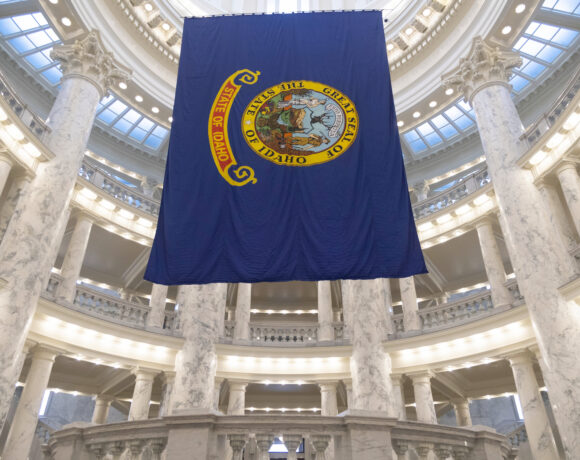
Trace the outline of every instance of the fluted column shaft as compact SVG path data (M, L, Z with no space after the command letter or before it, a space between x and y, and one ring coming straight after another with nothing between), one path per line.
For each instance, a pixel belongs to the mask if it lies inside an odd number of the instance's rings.
M414 391L417 416L417 420L420 422L436 424L437 420L431 388L431 375L427 373L422 373L424 374L411 375Z
M72 45L60 45L53 48L52 54L60 60L64 76L60 85L60 90L48 117L50 130L44 141L47 148L56 155L49 161L39 163L35 176L27 190L26 196L19 199L0 246L0 279L4 280L0 292L0 400L0 422L4 422L19 371L15 365L22 350L41 291L46 284L54 260L51 256L60 243L58 232L68 213L68 208L88 139L94 120L97 105L107 88L127 76L109 54L103 51L102 45L96 33L92 33Z
M318 338L319 341L329 341L334 340L334 335L332 307L331 288L330 281L318 281L317 285L318 289L318 323L319 321Z
M567 162L558 168L557 174L562 190L564 196L578 235L580 235L580 179L575 163Z
M13 166L13 162L7 155L0 152L0 196L3 191Z
M235 316L234 339L241 340L250 340L250 324L251 302L251 295L252 285L249 283L238 283L238 289Z
M150 306L150 311L147 320L147 326L162 329L165 321L165 312L168 288L168 286L153 283L152 287L151 296L149 304Z
M418 305L414 279L413 277L408 277L406 278L400 278L399 282L401 294L404 329L407 332L421 329L421 325L420 318L418 314Z
M244 415L245 411L245 395L247 383L243 382L230 382L229 385L230 390L229 397L227 412L228 415Z
M541 397L534 371L530 353L523 352L509 358L513 373L516 386L524 417L524 422L530 447L534 458L546 460L556 460L560 458L558 453L553 435L542 397Z
M95 406L93 412L92 419L92 423L97 424L105 424L107 420L110 407L112 402L114 398L110 396L102 395L98 395L95 400Z
M567 455L573 457L580 451L580 438L577 433L580 422L580 396L569 388L577 388L580 363L576 356L576 350L580 349L580 329L578 325L578 306L572 302L567 302L558 289L575 276L576 268L562 238L557 237L557 229L551 221L531 172L519 166L518 161L528 149L527 141L523 136L523 127L510 93L511 89L507 83L511 69L521 64L519 56L476 38L468 57L462 61L459 67L451 72L447 83L460 86L474 109L490 176L493 182L496 199L503 218L503 230L513 267L530 316L545 365L544 376L565 450Z
M63 262L61 270L62 281L59 285L56 292L56 297L64 300L68 302L73 302L75 296L77 279L79 279L93 223L92 219L81 213L79 213Z
M498 246L493 231L492 222L488 219L483 219L476 224L476 228L480 244L480 248L482 253L485 269L491 290L491 295L494 307L508 305L512 303L513 297L505 285L506 280L505 271Z
M352 324L352 354L350 364L352 379L352 401L349 400L349 408L367 411L381 411L390 416L395 416L395 410L393 402L393 391L390 377L391 367L390 356L383 351L382 344L384 333L381 323L385 308L382 301L382 279L372 280L351 280L352 293L351 294L356 301L356 307L351 318Z
M215 346L221 332L219 328L220 320L225 308L226 298L226 285L222 283L180 286L178 295L182 300L180 313L181 317L181 326L184 339L184 343L176 361L176 377L172 401L173 413L204 410L211 411L214 405L214 382L217 365L217 358Z
M28 456L34 436L38 420L39 412L42 401L50 376L55 358L58 353L44 348L36 348L32 353L32 361L21 397L16 410L15 414L2 455L2 460L21 460Z
M468 426L472 426L472 423L469 406L469 402L466 398L461 400L456 400L452 401L456 417L456 422L458 427Z
M130 408L128 418L129 421L138 420L148 420L153 383L155 376L154 372L139 370L135 371L136 379Z

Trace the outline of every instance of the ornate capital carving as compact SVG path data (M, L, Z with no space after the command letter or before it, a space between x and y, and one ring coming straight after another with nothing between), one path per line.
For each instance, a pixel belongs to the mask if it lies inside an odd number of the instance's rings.
M473 39L472 46L467 56L460 59L459 66L442 76L443 84L444 87L457 89L462 92L466 100L470 102L476 92L480 89L490 84L497 84L508 85L508 81L512 73L512 69L521 65L522 60L518 53L495 46L491 43L484 40L478 36Z
M96 86L100 92L102 97L110 87L122 81L127 81L131 75L131 70L116 61L112 53L105 50L98 31L94 30L72 44L55 46L51 52L51 57L60 61L64 79L72 77L80 77L88 80Z

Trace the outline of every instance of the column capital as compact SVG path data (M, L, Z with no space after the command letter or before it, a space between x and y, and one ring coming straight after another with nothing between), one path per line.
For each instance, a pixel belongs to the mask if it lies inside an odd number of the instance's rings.
M511 354L506 357L509 361L511 366L524 365L532 365L533 363L532 358L532 354L527 350L523 350L512 354Z
M106 404L111 404L116 398L115 396L106 394L99 394L95 396L95 401L102 401L108 403Z
M457 88L470 103L474 95L481 89L490 85L503 85L512 88L508 83L513 68L518 67L523 63L519 54L485 40L479 35L473 39L472 45L467 57L461 58L458 66L442 76L443 86L447 88Z
M578 166L576 162L572 160L563 160L558 166L555 171L556 171L557 176L558 175L562 172L569 169L574 169L572 170L577 171L577 166Z
M318 383L319 389L320 387L321 392L326 391L336 391L337 387L338 381L333 381L335 382L322 382Z
M153 381L155 377L159 374L159 371L145 368L138 367L133 369L132 369L131 373L135 375L137 380L144 380Z
M176 375L176 372L172 371L165 371L161 373L161 378L163 383L169 384L174 383Z
M230 391L245 391L247 386L249 382L245 381L234 381L228 380Z
M72 77L82 78L88 80L98 89L101 99L110 87L117 84L122 81L128 81L131 71L129 68L119 63L114 57L112 53L106 50L103 44L98 31L92 30L83 37L71 44L55 46L51 52L51 58L60 61L63 74L63 80Z
M400 374L392 373L391 375L391 379L392 383L396 385L401 386L404 384L405 378L405 374Z
M420 383L429 383L430 385L431 378L435 377L432 371L428 370L424 371L415 373L406 374L412 380L413 384Z
M43 345L37 345L29 350L29 351L33 360L39 359L43 360L47 360L53 362L57 356L61 354L61 351L54 348Z
M487 214L477 219L473 224L475 229L482 227L489 226L493 226L494 221L492 217L492 214Z

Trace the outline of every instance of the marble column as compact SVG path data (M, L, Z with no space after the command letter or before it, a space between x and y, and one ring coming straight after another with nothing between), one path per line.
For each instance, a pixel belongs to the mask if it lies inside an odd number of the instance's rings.
M533 367L532 358L530 352L524 351L509 357L509 361L511 365L518 394L522 408L529 445L534 458L546 460L556 460L560 458L557 449L543 400L541 396Z
M382 278L382 291L384 311L383 312L383 327L385 334L390 334L394 333L394 327L392 317L392 294L390 282L390 279L386 278Z
M432 374L429 372L423 372L423 373L408 375L412 380L414 391L417 417L417 421L425 423L437 424L437 418L435 410L431 387L431 382Z
M500 252L493 231L492 221L488 218L484 218L476 223L476 229L478 236L486 273L490 285L492 301L495 308L502 306L509 305L513 302L513 297L505 285L506 280L505 271Z
M472 423L469 406L469 400L465 399L460 399L451 401L454 408L456 419L457 427L472 426Z
M158 417L163 417L171 415L171 400L175 379L175 372L166 371L161 375L162 387L162 391Z
M228 415L245 415L245 395L247 384L247 382L241 382L229 381L229 396L227 412Z
M321 416L335 416L338 414L337 397L337 385L336 381L331 383L321 383L319 384L321 395Z
M220 399L222 387L224 380L225 379L221 378L216 377L214 380L214 402L213 409L218 412L220 412L219 405L220 407Z
M563 240L565 247L569 252L575 249L577 245L577 234L574 225L568 216L567 207L561 198L555 185L544 179L540 179L536 184L543 198L551 220L553 220L556 228L556 236L560 236Z
M318 330L318 341L330 341L334 340L334 334L332 306L331 289L330 281L317 281L318 295L318 321L319 325Z
M2 460L20 460L27 457L33 441L38 420L39 412L44 394L46 390L57 352L47 348L37 346L35 349L31 350L32 358L25 385L13 419L2 455Z
M106 424L108 416L110 407L112 402L115 398L109 395L98 395L95 399L95 404L92 417L92 424Z
M15 176L13 172L11 182L4 199L1 203L0 214L0 240L2 239L9 223L13 216L17 205L22 196L26 196L26 190L31 182L31 177L26 174L22 174Z
M481 139L499 208L503 218L504 234L520 290L523 294L547 371L544 375L566 454L573 458L580 450L580 438L577 433L580 422L580 394L569 389L577 387L580 368L577 352L580 348L580 320L577 304L566 301L558 289L576 276L576 267L562 240L553 236L556 230L542 201L541 194L534 184L531 172L519 166L518 161L528 149L527 141L522 136L524 129L510 94L511 90L508 82L511 70L521 64L521 58L510 50L503 50L476 37L468 56L461 60L459 67L449 73L445 85L458 87L474 108Z
M13 162L9 156L5 152L0 151L0 195L2 195L9 176L11 170L13 166Z
M352 380L352 402L349 400L349 409L377 412L381 412L389 416L396 416L393 399L393 391L390 377L391 367L390 356L383 351L382 341L384 336L380 323L384 310L384 306L381 301L382 279L372 280L352 280L352 296L357 299L356 308L352 316L352 353L350 365Z
M150 404L153 384L154 379L157 373L149 370L137 369L135 372L136 379L130 408L128 418L129 421L140 420L144 420L148 419L149 415Z
M167 299L168 286L153 283L152 286L151 296L149 304L150 306L150 311L147 318L147 326L155 328L162 329L164 324L165 318L166 299Z
M107 88L127 78L127 73L104 48L97 32L92 32L70 45L58 45L53 48L52 56L60 62L63 75L59 92L48 117L49 132L44 141L46 147L54 153L55 157L49 161L39 163L26 195L19 200L0 247L0 324L0 422L4 422L18 374L14 364L20 354L32 320L41 291L46 285L53 262L50 256L60 241L56 237L67 212L90 132L93 125L96 109Z
M401 420L406 420L406 411L404 391L404 376L399 374L392 374L391 379L393 390L394 403L397 410L396 416Z
M350 339L351 335L352 325L352 314L355 304L352 291L353 291L352 285L353 281L351 280L341 280L342 314L343 312L343 337L346 339Z
M237 340L250 340L250 321L251 299L251 295L252 285L249 283L239 283L238 286L237 299L236 303L235 318L234 334L233 338Z
M71 303L74 301L76 290L77 281L79 278L87 247L93 223L93 220L88 216L78 212L74 229L66 252L64 258L61 270L62 281L57 288L56 293L57 298Z
M180 311L181 317L181 327L184 339L184 343L176 361L176 377L174 391L172 399L173 414L186 413L212 412L214 404L214 380L216 375L217 359L215 346L220 334L219 326L220 322L219 317L224 311L226 300L226 284L217 284L179 286L183 300Z
M421 330L421 321L418 312L418 305L414 279L413 277L409 277L405 278L400 278L399 282L401 294L404 328L405 332Z
M576 163L570 162L564 162L556 171L557 176L561 186L563 194L565 199L577 232L580 237L580 177L578 173Z

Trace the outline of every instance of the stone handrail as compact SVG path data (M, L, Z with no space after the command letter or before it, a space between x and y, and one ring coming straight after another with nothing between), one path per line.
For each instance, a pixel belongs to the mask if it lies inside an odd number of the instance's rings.
M491 297L491 292L487 290L484 292L480 292L455 301L419 309L418 313L421 321L421 330L425 332L432 329L436 329L458 325L467 322L473 318L483 316L492 312L494 307ZM518 305L522 303L523 299L520 293L516 280L509 280L506 284L506 286L512 294L514 299L513 306ZM405 332L402 312L393 314L394 333L400 333Z
M80 312L96 317L132 327L142 329L146 329L150 307L109 295L98 291L87 286L77 285L74 300L72 304L63 301L55 298L56 290L61 281L61 276L52 273L43 296L48 299ZM179 326L178 317L175 312L166 312L163 328L164 332L170 334L178 334Z
M521 443L522 443L528 440L525 424L522 423L521 425L506 435L510 442L513 447L519 447Z
M312 323L310 324L285 322L281 323L259 322L250 322L250 340L255 345L263 345L267 346L278 345L303 345L314 344L318 342L318 323ZM224 339L232 339L234 334L235 321L224 321ZM343 340L343 323L336 321L333 325L335 341Z
M316 451L316 458L324 458L330 441L334 437L334 458L356 458L378 460L383 458L379 452L385 452L384 458L391 458L391 454L383 450L391 444L399 459L405 458L405 452L414 450L421 458L427 458L428 452L433 451L438 458L484 460L513 459L517 453L506 437L487 427L478 426L462 428L411 422L353 411L335 417L286 414L281 415L257 414L234 416L212 414L172 416L163 418L103 425L74 424L52 434L44 450L46 457L56 460L85 460L113 455L113 458L160 459L162 455L171 460L183 457L184 443L198 446L198 458L206 458L209 452L215 452L215 458L226 458L225 446L218 440L226 438L229 442L235 459L239 459L244 448L248 453L257 454L270 449L275 437L282 437L287 444L291 439L296 447L304 441L306 451L311 455ZM196 440L207 439L208 445ZM75 449L63 448L74 444ZM82 458L74 456L86 452ZM361 436L360 429L365 429L365 434Z
M550 129L572 101L580 90L580 67L578 67L570 79L566 87L561 94L556 100L551 109L545 113L537 120L533 124L528 127L522 137L527 139L530 146L534 145L543 135L546 132Z
M28 127L33 134L39 138L42 138L44 134L50 131L44 120L34 113L30 111L8 82L4 75L0 71L0 96L6 101L13 111Z
M491 180L488 174L486 165L482 170L476 171L456 184L451 188L420 202L413 205L413 213L416 221L448 207L457 202L488 184Z
M159 201L149 198L125 185L118 181L104 170L96 166L89 163L85 158L79 171L79 176L107 193L116 199L121 201L125 204L138 209L153 216L158 216L159 212Z

